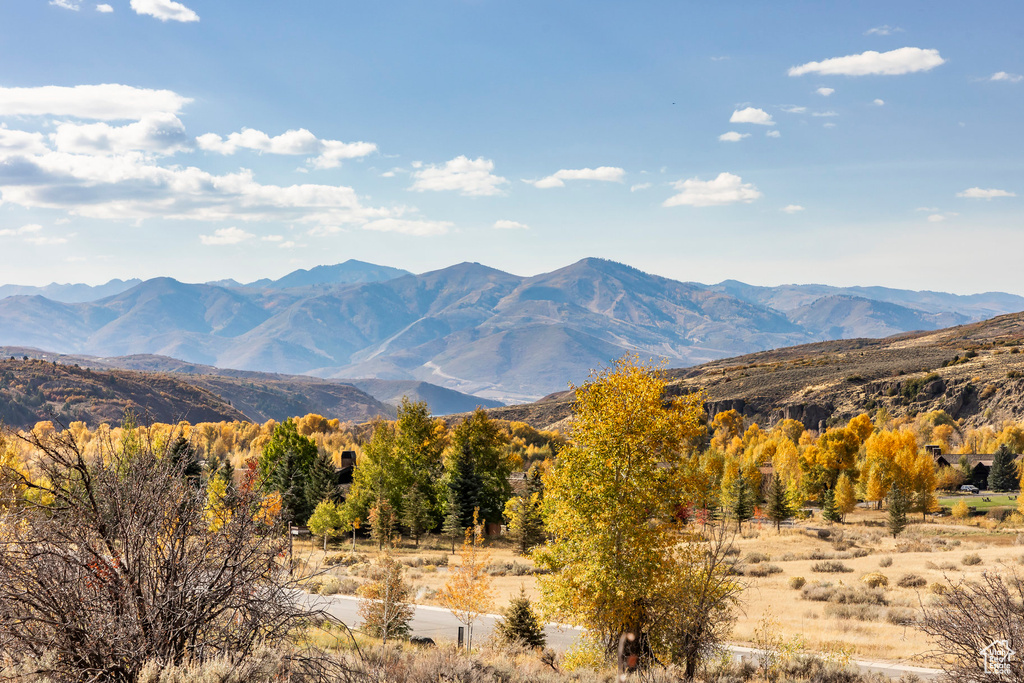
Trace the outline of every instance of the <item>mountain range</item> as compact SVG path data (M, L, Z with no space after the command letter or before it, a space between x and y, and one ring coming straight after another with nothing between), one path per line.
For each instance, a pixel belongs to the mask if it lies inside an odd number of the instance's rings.
M672 366L690 366L735 355L831 339L881 337L911 330L933 330L977 321L1024 309L1024 297L1002 293L959 295L868 287L840 288L821 285L750 286L733 280L711 285L671 280L611 261L589 258L551 272L525 278L471 262L421 274L355 261L294 272L278 280L189 284L158 277L88 301L59 301L37 292L0 298L0 345L32 346L60 353L108 357L155 354L220 368L305 375L356 382L350 378L429 382L447 388L505 402L528 401L584 380L590 371L629 351L664 359Z

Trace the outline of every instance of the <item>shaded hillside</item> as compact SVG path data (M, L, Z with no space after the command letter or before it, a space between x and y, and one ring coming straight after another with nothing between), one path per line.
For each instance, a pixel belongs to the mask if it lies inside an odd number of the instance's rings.
M366 379L352 379L347 381L360 390L388 404L398 405L404 396L413 401L425 401L433 415L444 415L471 411L477 407L490 408L503 406L500 402L466 394L425 382L413 381Z
M58 420L65 424L79 420L94 428L102 423L119 423L126 409L131 409L144 419L169 423L185 420L193 422L232 420L245 420L246 416L214 393L171 376L121 371L105 372L39 360L12 360L6 355L0 362L0 422L10 427L31 428L37 421Z
M110 297L86 303L59 303L36 295L0 298L0 344L33 346L70 354L98 356L164 355L199 364L250 371L310 375L343 381L353 377L426 382L505 403L531 400L585 379L589 371L629 351L665 359L671 366L688 366L746 353L833 338L885 335L917 329L935 329L1024 308L1024 298L997 293L968 296L875 288L839 288L814 285L767 288L728 282L713 286L670 280L607 260L589 258L551 272L524 278L471 262L417 275L354 261L295 272L281 279L242 286L232 281L197 286L159 277Z
M278 420L313 413L350 422L362 422L379 416L394 417L395 388L388 389L384 381L379 388L389 397L382 400L356 387L350 382L322 380L317 378L226 370L196 364L161 355L133 355L108 358L52 353L33 348L0 346L0 355L54 360L63 365L76 365L94 370L128 370L146 373L182 375L181 381L206 389L218 395L253 421ZM479 401L474 397L434 387L449 402L459 411L471 410ZM423 387L423 394L431 394L429 388Z
M1005 419L1024 420L1024 312L982 322L930 332L904 334L882 339L854 339L795 346L710 362L693 368L668 370L670 394L679 394L702 390L707 394L709 414L732 408L766 425L786 417L801 420L811 430L881 407L897 416L941 409L967 425L997 423ZM540 429L562 424L571 414L571 395L564 391L536 403L487 411L496 418L524 421Z

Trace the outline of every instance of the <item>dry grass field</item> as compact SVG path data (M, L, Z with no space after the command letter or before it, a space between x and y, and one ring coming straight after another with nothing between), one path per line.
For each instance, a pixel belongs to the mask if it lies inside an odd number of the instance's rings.
M885 512L860 509L848 516L846 524L827 527L816 520L780 530L747 524L735 540L736 566L747 586L743 593L743 607L732 637L737 644L751 644L756 630L765 618L776 621L782 637L802 641L805 650L819 652L845 652L857 658L896 661L926 665L937 662L932 644L912 625L922 607L937 599L943 585L974 577L989 569L1024 568L1024 530L998 525L982 518L965 525L948 518L921 523L918 517L896 541L884 529ZM448 567L460 563L459 546L453 556L442 540L430 538L417 549L405 542L392 553L409 567L407 574L419 604L437 604L434 595L448 577ZM507 542L499 539L486 544L491 564L494 611L500 611L523 586L532 599L538 596L532 561L516 554ZM350 541L331 546L326 554L356 564L330 566L322 591L352 593L368 573L377 548L361 540L353 558ZM297 541L296 554L310 570L323 569L325 556L318 542ZM872 589L862 579L866 574L880 573L888 585Z

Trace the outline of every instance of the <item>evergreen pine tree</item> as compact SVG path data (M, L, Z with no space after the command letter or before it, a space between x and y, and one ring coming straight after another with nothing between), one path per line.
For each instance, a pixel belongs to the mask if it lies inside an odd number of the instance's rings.
M745 521L750 519L753 515L754 509L754 505L753 492L741 470L737 476L733 488L733 499L731 511L739 526Z
M775 524L778 531L781 527L781 523L790 519L794 516L785 487L778 473L775 473L770 481L766 497L767 516Z
M465 442L460 445L456 445L445 464L447 471L447 483L449 504L452 500L457 501L457 507L461 515L460 522L462 530L473 525L473 512L478 506L481 483L480 478L475 470L473 456L470 443Z
M835 498L835 493L834 489L826 489L823 494L822 499L822 516L824 520L830 523L836 523L841 521L841 515L836 505Z
M340 497L340 492L337 482L337 476L333 461L330 455L326 453L318 452L309 469L305 485L305 495L308 505L315 507L325 500L337 503Z
M176 467L180 469L182 476L191 483L198 485L202 472L198 457L190 441L183 436L179 436L172 445L169 452L169 456Z
M1013 460L1013 455L1007 445L1003 443L999 447L994 455L993 462L987 479L987 488L994 492L1005 492L1015 490L1018 485L1017 473Z
M266 491L277 491L281 494L284 513L287 520L297 523L307 519L312 513L318 501L310 502L307 498L305 489L310 469L318 454L317 446L312 440L299 434L295 423L290 419L275 427L272 437L264 447L258 462L260 474L260 482Z
M444 537L451 540L452 544L452 554L454 554L456 542L463 537L464 531L467 527L463 526L463 514L457 498L450 488L448 498L446 515L443 523L442 530Z
M893 535L894 539L907 527L907 510L910 502L908 494L901 486L894 484L890 490L888 497L888 504L889 508L887 522L888 529Z
M531 602L521 586L520 596L512 599L503 614L503 618L495 627L500 639L509 644L519 644L534 649L540 649L545 646L546 640L541 622L533 609Z
M435 523L432 517L429 500L425 494L420 490L419 486L414 484L406 494L403 500L402 522L409 534L414 540L416 547L418 547L420 537L426 532L433 528Z

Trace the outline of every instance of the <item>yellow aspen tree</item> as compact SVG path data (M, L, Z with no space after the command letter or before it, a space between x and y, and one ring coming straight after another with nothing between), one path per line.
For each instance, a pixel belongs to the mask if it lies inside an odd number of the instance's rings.
M843 473L839 477L836 484L834 492L834 499L835 505L844 522L847 514L855 509L856 505L856 499L853 485L851 479L847 473Z
M666 406L664 376L639 364L634 356L625 356L605 371L595 372L587 383L576 390L575 417L570 431L571 445L561 451L545 483L545 522L553 540L534 554L540 565L552 571L539 579L546 612L565 621L586 627L610 642L629 632L645 638L658 618L656 608L668 587L686 570L673 560L678 537L673 519L686 457L681 446L702 430L703 396L696 394L679 397Z
M467 649L472 647L472 626L475 621L492 606L491 579L486 570L490 555L482 551L483 535L482 525L478 523L479 508L474 510L473 527L467 528L460 559L460 565L456 567L449 567L449 577L437 596L439 603L450 611L461 622L466 625L468 634Z

